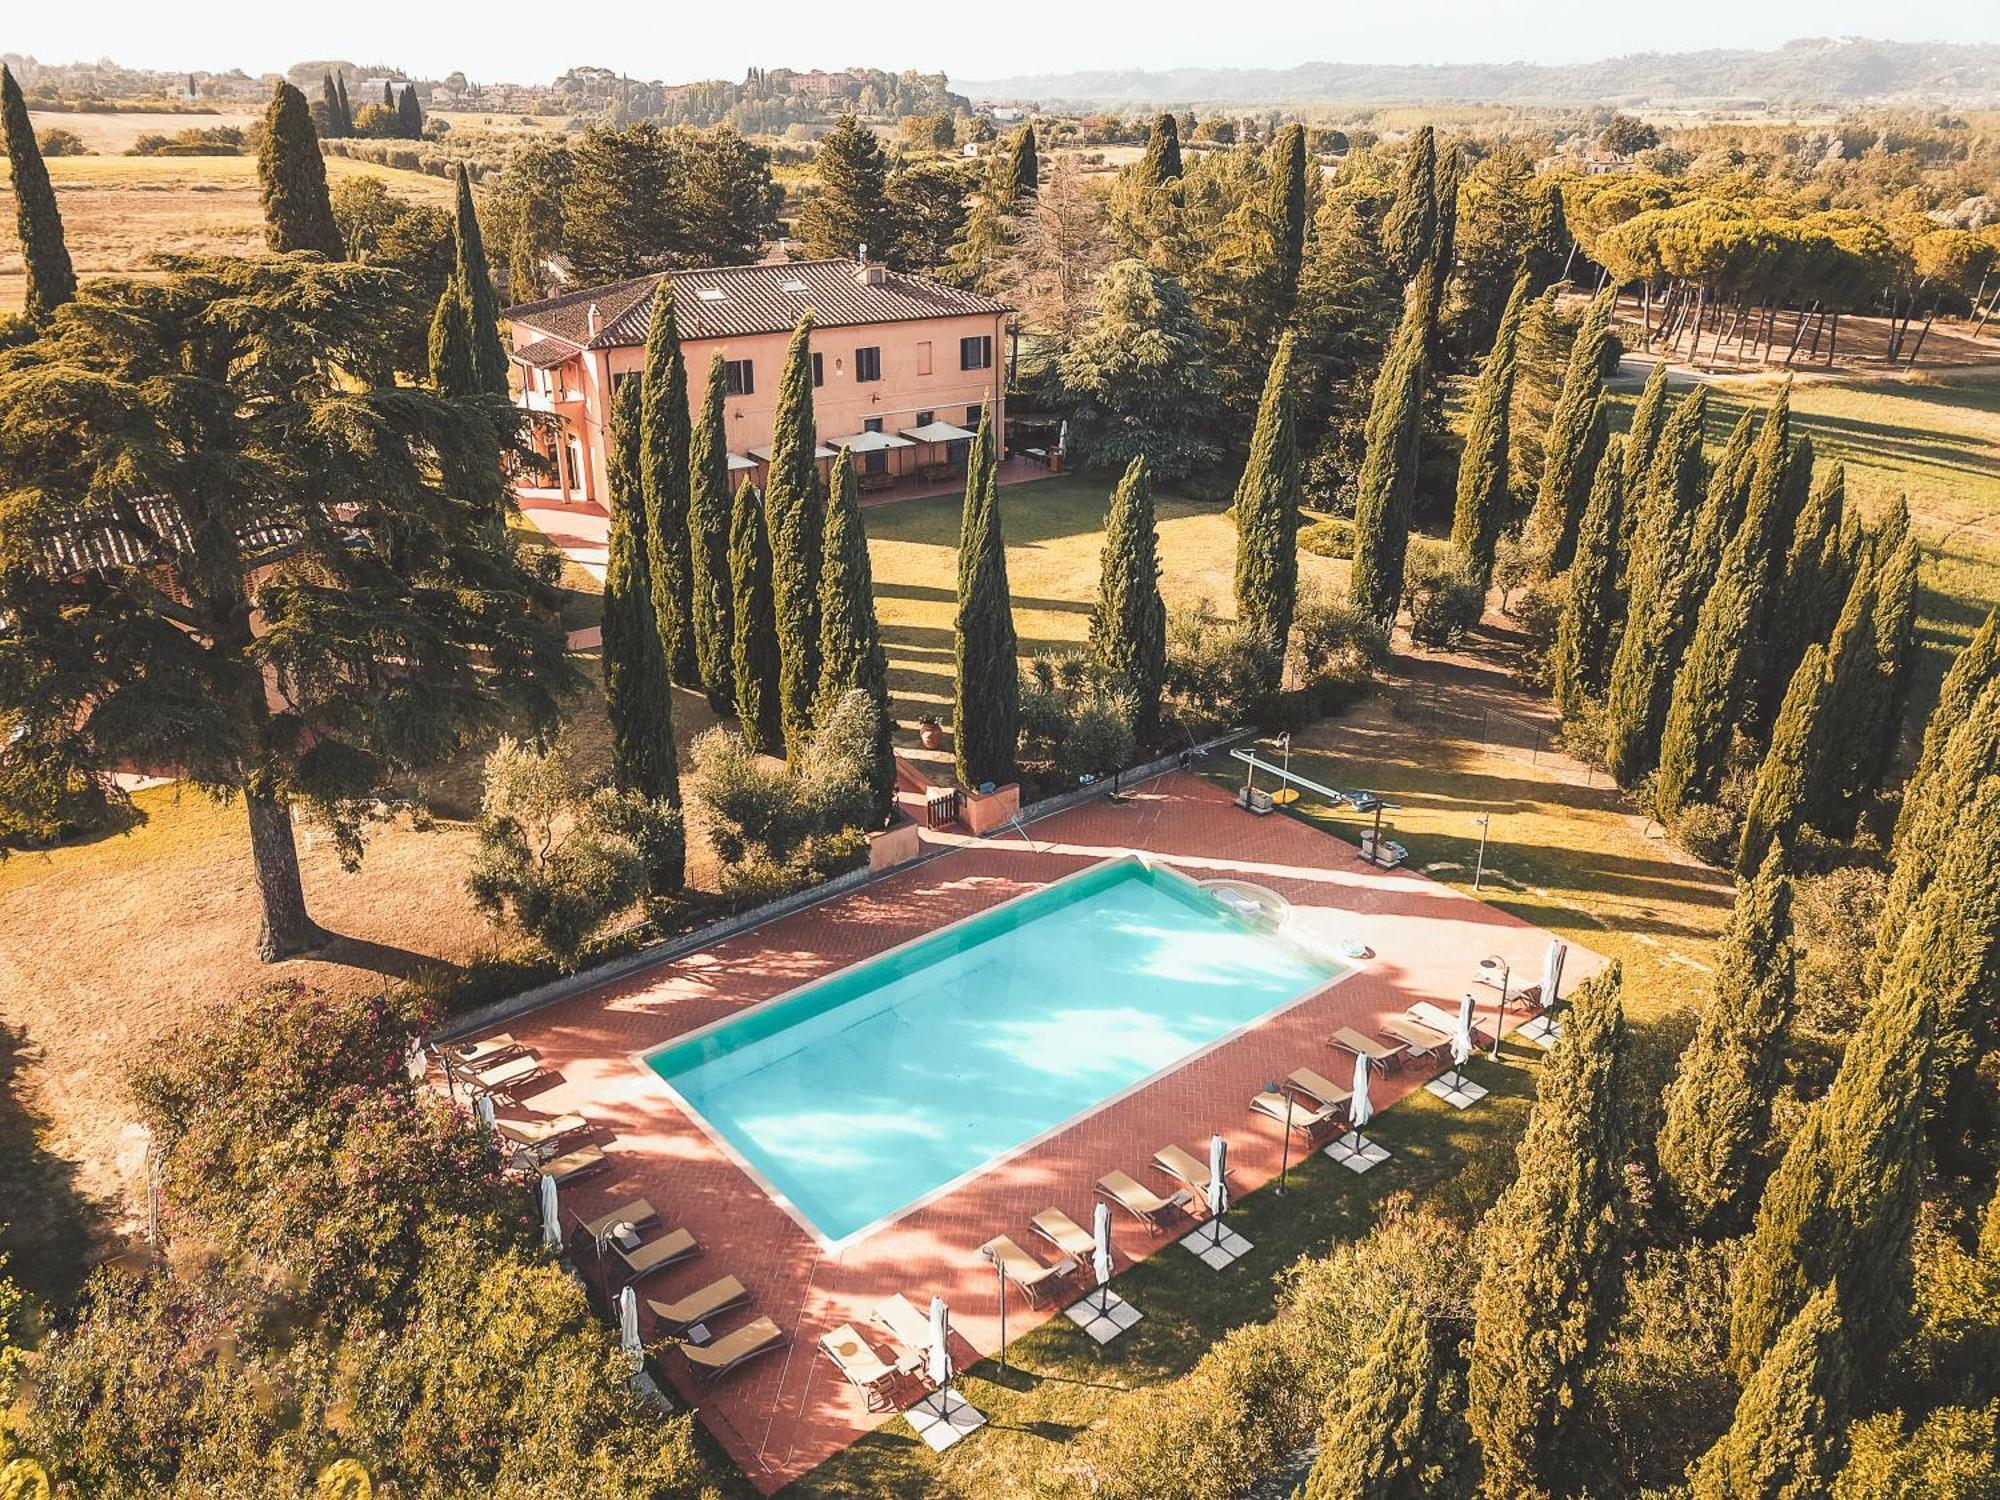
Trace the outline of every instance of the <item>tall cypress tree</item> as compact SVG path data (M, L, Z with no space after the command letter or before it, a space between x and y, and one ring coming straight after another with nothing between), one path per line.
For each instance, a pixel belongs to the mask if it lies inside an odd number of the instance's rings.
M1788 450L1788 391L1781 394L1765 422L1749 465L1752 471L1745 514L1721 560L1716 579L1701 602L1694 634L1675 678L1662 736L1654 806L1659 818L1669 823L1688 803L1711 801L1719 791L1735 729L1745 712L1760 665L1758 650L1764 630L1772 554L1776 550Z
M1438 1351L1423 1310L1413 1299L1398 1301L1339 1393L1329 1402L1316 1460L1303 1488L1302 1500L1415 1500L1464 1492L1468 1486L1469 1444L1459 1405L1459 1381Z
M787 760L798 766L810 740L819 685L818 634L818 591L821 567L820 550L825 521L816 461L817 439L813 413L810 352L813 318L810 312L801 318L790 343L778 388L766 497L778 639L782 661L780 709Z
M1636 498L1643 494L1660 437L1669 415L1667 372L1667 360L1661 359L1656 362L1635 405L1624 443L1623 493L1634 503L1628 505L1622 528L1623 545L1629 551L1638 519Z
M1401 597L1410 523L1419 464L1427 349L1435 310L1435 278L1424 268L1407 283L1403 317L1376 381L1365 431L1365 447L1354 516L1354 556L1350 574L1350 601L1373 620L1393 622Z
M1601 448L1596 414L1602 397L1604 357L1608 342L1611 307L1617 288L1613 285L1591 303L1571 347L1564 378L1550 419L1541 479L1525 533L1542 576L1553 576L1567 568L1574 547L1575 531L1588 498Z
M432 387L442 394L462 398L478 395L480 389L473 363L473 344L468 303L461 285L455 278L448 282L436 305L428 339L428 368Z
M406 139L417 140L422 138L424 121L421 107L412 84L404 84L396 103L400 134Z
M1744 878L1758 870L1775 850L1787 856L1817 797L1827 753L1829 687L1826 647L1811 645L1793 675L1772 731L1771 742L1762 760L1746 812L1735 868Z
M1145 154L1139 165L1138 175L1142 184L1151 188L1162 188L1177 180L1184 174L1178 124L1171 112L1162 112L1156 118L1151 129Z
M958 780L969 789L1013 780L1019 716L1018 650L997 501L996 464L988 416L983 418L969 459L960 543L957 592L954 732Z
M1842 1462L1853 1381L1850 1349L1833 1290L1822 1289L1801 1309L1746 1385L1726 1434L1703 1456L1691 1474L1691 1500L1810 1500L1827 1495Z
M1900 878L1906 863L1928 858L1942 824L1932 820L1941 812L1949 813L1933 796L1934 785L1952 735L1963 725L1986 686L2000 678L2000 607L1994 608L1964 649L1957 654L1941 685L1939 697L1927 721L1918 762L1904 785L1902 806L1894 834L1897 873Z
M689 514L691 434L686 370L682 356L671 277L662 276L655 295L646 348L641 468L654 602L671 680L686 687L701 687L692 619L693 581Z
M732 587L732 671L735 706L744 738L753 749L766 754L781 753L784 747L781 711L781 652L777 631L773 593L773 560L768 537L765 505L752 484L746 479L735 494L731 517L730 563Z
M344 137L351 137L355 134L354 117L343 73L335 75L335 83L339 112L339 133Z
M499 306L492 280L466 168L461 162L456 169L456 197L454 231L455 276L467 296L475 371L482 389L502 397L508 395L508 360L499 336Z
M1302 266L1309 208L1308 163L1304 126L1295 122L1282 128L1272 149L1268 216L1273 238L1273 314L1280 324L1290 319L1295 304Z
M331 70L323 73L321 110L325 124L322 133L325 138L335 138L344 135L338 95Z
M1475 1323L1468 1380L1468 1420L1483 1452L1488 1491L1503 1495L1575 1493L1592 1369L1617 1314L1622 1272L1615 1205L1623 1191L1623 1168L1628 1145L1628 1033L1621 1006L1621 973L1616 963L1576 992L1559 1043L1538 1077L1536 1101L1517 1151L1518 1175L1487 1215L1482 1236L1481 1270L1472 1301Z
M1404 155L1396 193L1382 226L1382 242L1387 262L1399 278L1410 281L1434 254L1438 234L1437 153L1433 126L1420 126Z
M1876 723L1876 711L1870 699L1878 689L1881 673L1876 651L1875 621L1879 597L1879 558L1871 549L1862 557L1828 645L1828 693L1827 722L1831 730L1806 820L1825 833L1841 835L1851 831L1856 810L1854 795L1860 783L1865 751L1860 739Z
M274 252L312 251L334 261L343 257L343 243L331 209L325 169L306 100L298 88L280 80L267 110L257 164L267 246Z
M1852 581L1848 564L1843 465L1835 461L1810 483L1808 495L1787 536L1770 621L1765 670L1760 681L1759 723L1768 723L1798 662L1812 642L1825 642L1835 624ZM1810 462L1809 452L1793 462Z
M1279 687L1296 601L1299 456L1291 391L1293 337L1289 330L1281 337L1268 372L1251 441L1249 458L1235 494L1234 510L1237 532L1235 587L1238 618L1246 626L1257 653L1265 691Z
M1864 711L1848 722L1856 744L1853 778L1847 790L1847 818L1842 827L1851 828L1863 806L1880 789L1900 741L1913 661L1919 555L1906 500L1898 499L1875 542L1878 563L1871 623L1874 676L1872 691L1862 695L1856 705Z
M1631 787L1654 766L1674 668L1678 664L1677 616L1690 583L1692 542L1703 500L1702 427L1706 401L1705 387L1696 386L1676 408L1662 432L1647 486L1628 572L1626 623L1607 683L1606 765L1620 785Z
M1093 655L1106 672L1132 695L1136 709L1134 734L1142 748L1156 742L1166 666L1165 610L1159 587L1160 567L1155 516L1145 458L1133 458L1112 495L1101 556L1099 589L1089 634Z
M888 669L877 618L870 560L851 454L844 446L835 461L827 506L820 599L821 692L823 704L854 688L866 693L876 712L876 739L868 773L878 826L893 815L896 777L888 687Z
M1791 884L1775 854L1740 892L1718 955L1715 978L1664 1099L1664 1120L1655 1145L1661 1176L1684 1220L1697 1232L1716 1238L1737 1234L1746 1226L1760 1188L1770 1133L1771 1105L1783 1080L1788 1030L1796 1008L1796 949L1792 939Z
M10 70L0 64L0 113L3 117L18 229L26 276L25 313L32 321L44 322L56 308L74 298L76 280L64 236L59 208L22 93Z
M642 395L638 380L626 380L615 397L609 459L610 529L603 599L603 666L611 740L612 775L620 787L679 806L678 769L673 735L671 695L651 603L650 570L645 543L640 474Z
M1575 717L1603 690L1608 667L1607 654L1612 631L1619 617L1618 581L1620 536L1625 505L1622 487L1623 461L1620 438L1608 440L1579 529L1551 663L1553 696L1559 713L1566 719Z
M730 548L731 501L726 443L724 360L720 352L712 357L701 416L694 426L689 449L689 515L692 623L699 676L711 707L721 713L733 703L733 617Z
M1017 204L1036 194L1039 188L1039 166L1037 142L1032 123L1023 125L1017 134L1010 150L1006 176L1010 203Z
M1452 545L1473 564L1483 585L1490 583L1497 544L1510 505L1509 460L1511 439L1510 420L1515 379L1517 337L1527 306L1530 282L1525 272L1516 282L1472 394L1465 442L1458 469Z

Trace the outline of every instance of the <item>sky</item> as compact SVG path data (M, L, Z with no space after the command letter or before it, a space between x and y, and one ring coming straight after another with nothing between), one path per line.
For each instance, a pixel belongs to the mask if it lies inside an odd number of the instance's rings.
M1859 35L1915 41L2000 42L2000 6L1986 0L1766 0L1679 0L1667 7L1570 0L1483 4L1414 0L1358 5L1352 0L1253 0L1219 8L1210 0L1095 0L1015 0L998 7L864 7L847 0L758 0L742 7L669 0L602 0L583 8L508 0L446 6L401 0L344 0L334 5L207 0L184 6L136 0L34 5L20 0L0 30L0 49L55 63L107 57L129 66L267 72L313 58L389 64L426 77L462 70L475 81L545 82L573 65L604 65L643 79L739 78L748 66L916 68L974 80L1030 73L1188 66L1286 67L1305 61L1376 63L1575 62L1636 51L1682 51L1721 46L1769 48L1796 37Z

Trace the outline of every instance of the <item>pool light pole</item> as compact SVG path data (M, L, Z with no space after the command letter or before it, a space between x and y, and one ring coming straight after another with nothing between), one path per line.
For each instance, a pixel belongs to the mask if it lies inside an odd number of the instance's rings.
M1473 886L1474 891L1480 890L1483 873L1483 863L1486 850L1491 818L1490 812L1484 812L1474 820L1481 829Z
M1508 1001L1511 970L1506 960L1498 956L1490 956L1479 961L1479 967L1490 975L1496 968L1500 974L1501 995L1496 1018L1494 1036L1489 1058L1497 1063L1500 1057L1500 1041Z
M1006 1325L1006 1280L1004 1267L997 1253L990 1248L982 1247L981 1253L994 1267L996 1272L999 1306L1000 1338L998 1356L1000 1371L1004 1375L1006 1371L1005 1351L1007 1342Z
M1275 1196L1285 1196L1289 1159L1289 1146L1291 1126L1290 1116L1293 1108L1291 1097L1278 1081L1273 1080L1266 1083L1267 1090L1278 1095L1285 1105L1285 1117L1282 1124L1281 1176L1275 1191Z

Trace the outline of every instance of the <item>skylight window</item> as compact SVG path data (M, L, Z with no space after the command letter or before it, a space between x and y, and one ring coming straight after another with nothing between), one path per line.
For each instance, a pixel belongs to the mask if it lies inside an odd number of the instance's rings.
M788 292L797 293L802 293L808 290L807 285L801 280L795 278L782 283L781 289Z
M718 287L709 286L697 288L697 295L700 300L711 302L718 302L726 299L726 292Z

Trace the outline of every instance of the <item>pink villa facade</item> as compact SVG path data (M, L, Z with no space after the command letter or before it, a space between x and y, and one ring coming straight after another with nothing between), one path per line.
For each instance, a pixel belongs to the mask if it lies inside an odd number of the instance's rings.
M725 360L727 444L735 477L763 482L783 362L795 324L809 310L815 316L815 422L825 460L846 440L858 441L856 462L867 487L888 486L903 476L936 474L962 464L967 443L949 431L977 428L982 407L991 407L994 432L1004 432L1003 334L1012 309L997 300L860 260L827 260L669 271L508 308L520 405L549 417L536 441L553 468L546 484L565 502L609 503L606 467L609 411L617 383L640 372L658 284L671 277L688 374L691 414L699 416L712 358Z

